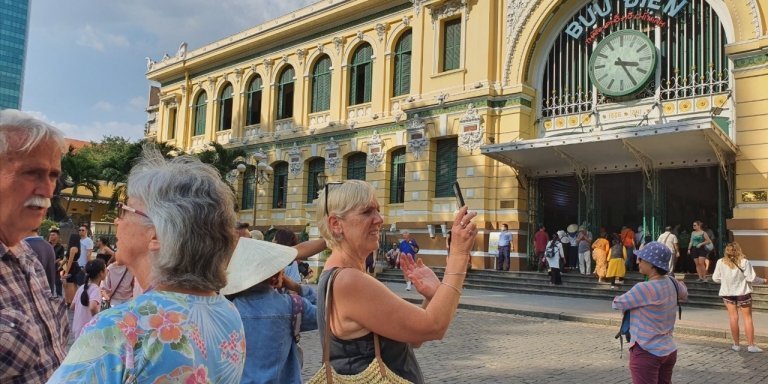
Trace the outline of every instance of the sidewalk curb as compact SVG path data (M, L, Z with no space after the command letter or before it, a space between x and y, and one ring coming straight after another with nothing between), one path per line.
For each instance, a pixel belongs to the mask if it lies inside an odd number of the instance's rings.
M538 311L523 309L490 306L474 304L469 304L459 303L458 308L467 310L516 315L554 320L575 322L614 327L618 330L622 320L618 318L591 317L578 314L571 314L564 312L556 312ZM688 326L679 326L675 325L674 334L704 337L715 339L719 339L724 342L731 342L730 329L700 328ZM755 343L764 344L768 344L768 335L761 335L755 334ZM415 304L421 304L422 299L405 297L400 296L405 300ZM746 340L744 336L742 326L742 341Z

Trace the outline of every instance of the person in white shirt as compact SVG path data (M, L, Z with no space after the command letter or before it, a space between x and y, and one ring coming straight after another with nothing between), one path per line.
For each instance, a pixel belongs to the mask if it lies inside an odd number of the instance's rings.
M712 277L712 281L721 283L719 296L722 297L729 315L730 328L734 343L731 349L736 352L740 351L739 338L739 307L744 318L745 333L748 345L747 350L753 353L764 351L754 344L754 329L752 317L752 300L751 295L752 289L751 284L764 284L766 280L757 276L751 264L747 259L738 243L733 242L726 245L724 257L718 260Z
M657 241L663 244L670 249L672 256L669 263L669 274L672 274L677 260L680 254L678 240L676 235L672 233L672 226L666 226L665 231L658 237Z

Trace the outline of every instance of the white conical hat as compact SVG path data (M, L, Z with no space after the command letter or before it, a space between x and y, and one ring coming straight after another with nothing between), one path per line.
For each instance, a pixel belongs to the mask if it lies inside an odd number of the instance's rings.
M295 248L269 242L241 237L235 249L227 269L227 285L219 291L225 295L231 295L245 290L271 277L283 269L296 258L298 252Z

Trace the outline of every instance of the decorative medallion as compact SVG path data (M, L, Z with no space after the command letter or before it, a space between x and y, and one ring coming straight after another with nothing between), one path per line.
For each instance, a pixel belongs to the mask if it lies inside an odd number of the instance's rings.
M481 119L473 103L470 103L466 113L460 120L460 125L461 125L458 142L459 146L467 150L471 153L481 145L483 140L484 132L482 125Z
M384 24L378 23L375 25L375 29L380 42L382 42L384 38L384 36L387 30L387 26L384 25Z
M428 145L426 134L426 124L422 118L416 113L413 118L408 121L406 131L408 143L407 141L408 148L416 159L419 159Z
M330 140L326 146L326 159L325 163L328 168L330 174L335 174L336 171L341 162L339 154L339 145L335 141L333 137L331 137Z
M303 48L299 48L301 49L297 49L296 54L300 65L303 65L304 61L304 58L307 52L307 50Z
M467 0L447 0L440 5L435 7L430 6L430 12L431 12L433 28L436 26L437 21L442 19L449 18L455 15L459 14L463 11L465 15L465 19L468 19L469 13L467 6Z
M410 0L413 4L414 12L416 16L420 16L419 15L424 3L427 1L425 0Z
M271 76L271 71L273 64L273 60L271 59L264 59L263 64L265 68L267 75L267 76Z
M385 155L383 148L383 141L380 136L377 130L374 130L373 134L368 144L368 148L367 161L369 166L375 170L379 168L384 161Z
M340 54L342 45L343 45L344 41L345 40L341 37L338 36L333 38L333 41L337 54Z
M289 172L295 177L299 176L303 169L303 161L301 155L301 151L295 142L293 146L288 152L289 162Z

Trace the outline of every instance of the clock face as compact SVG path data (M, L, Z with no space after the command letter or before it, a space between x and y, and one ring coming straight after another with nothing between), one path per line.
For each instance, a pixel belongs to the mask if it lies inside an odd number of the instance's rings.
M589 75L592 82L601 93L610 96L623 96L636 93L654 76L656 67L656 48L649 38L641 32L634 30L623 30L611 34L601 40L592 53L589 63Z

